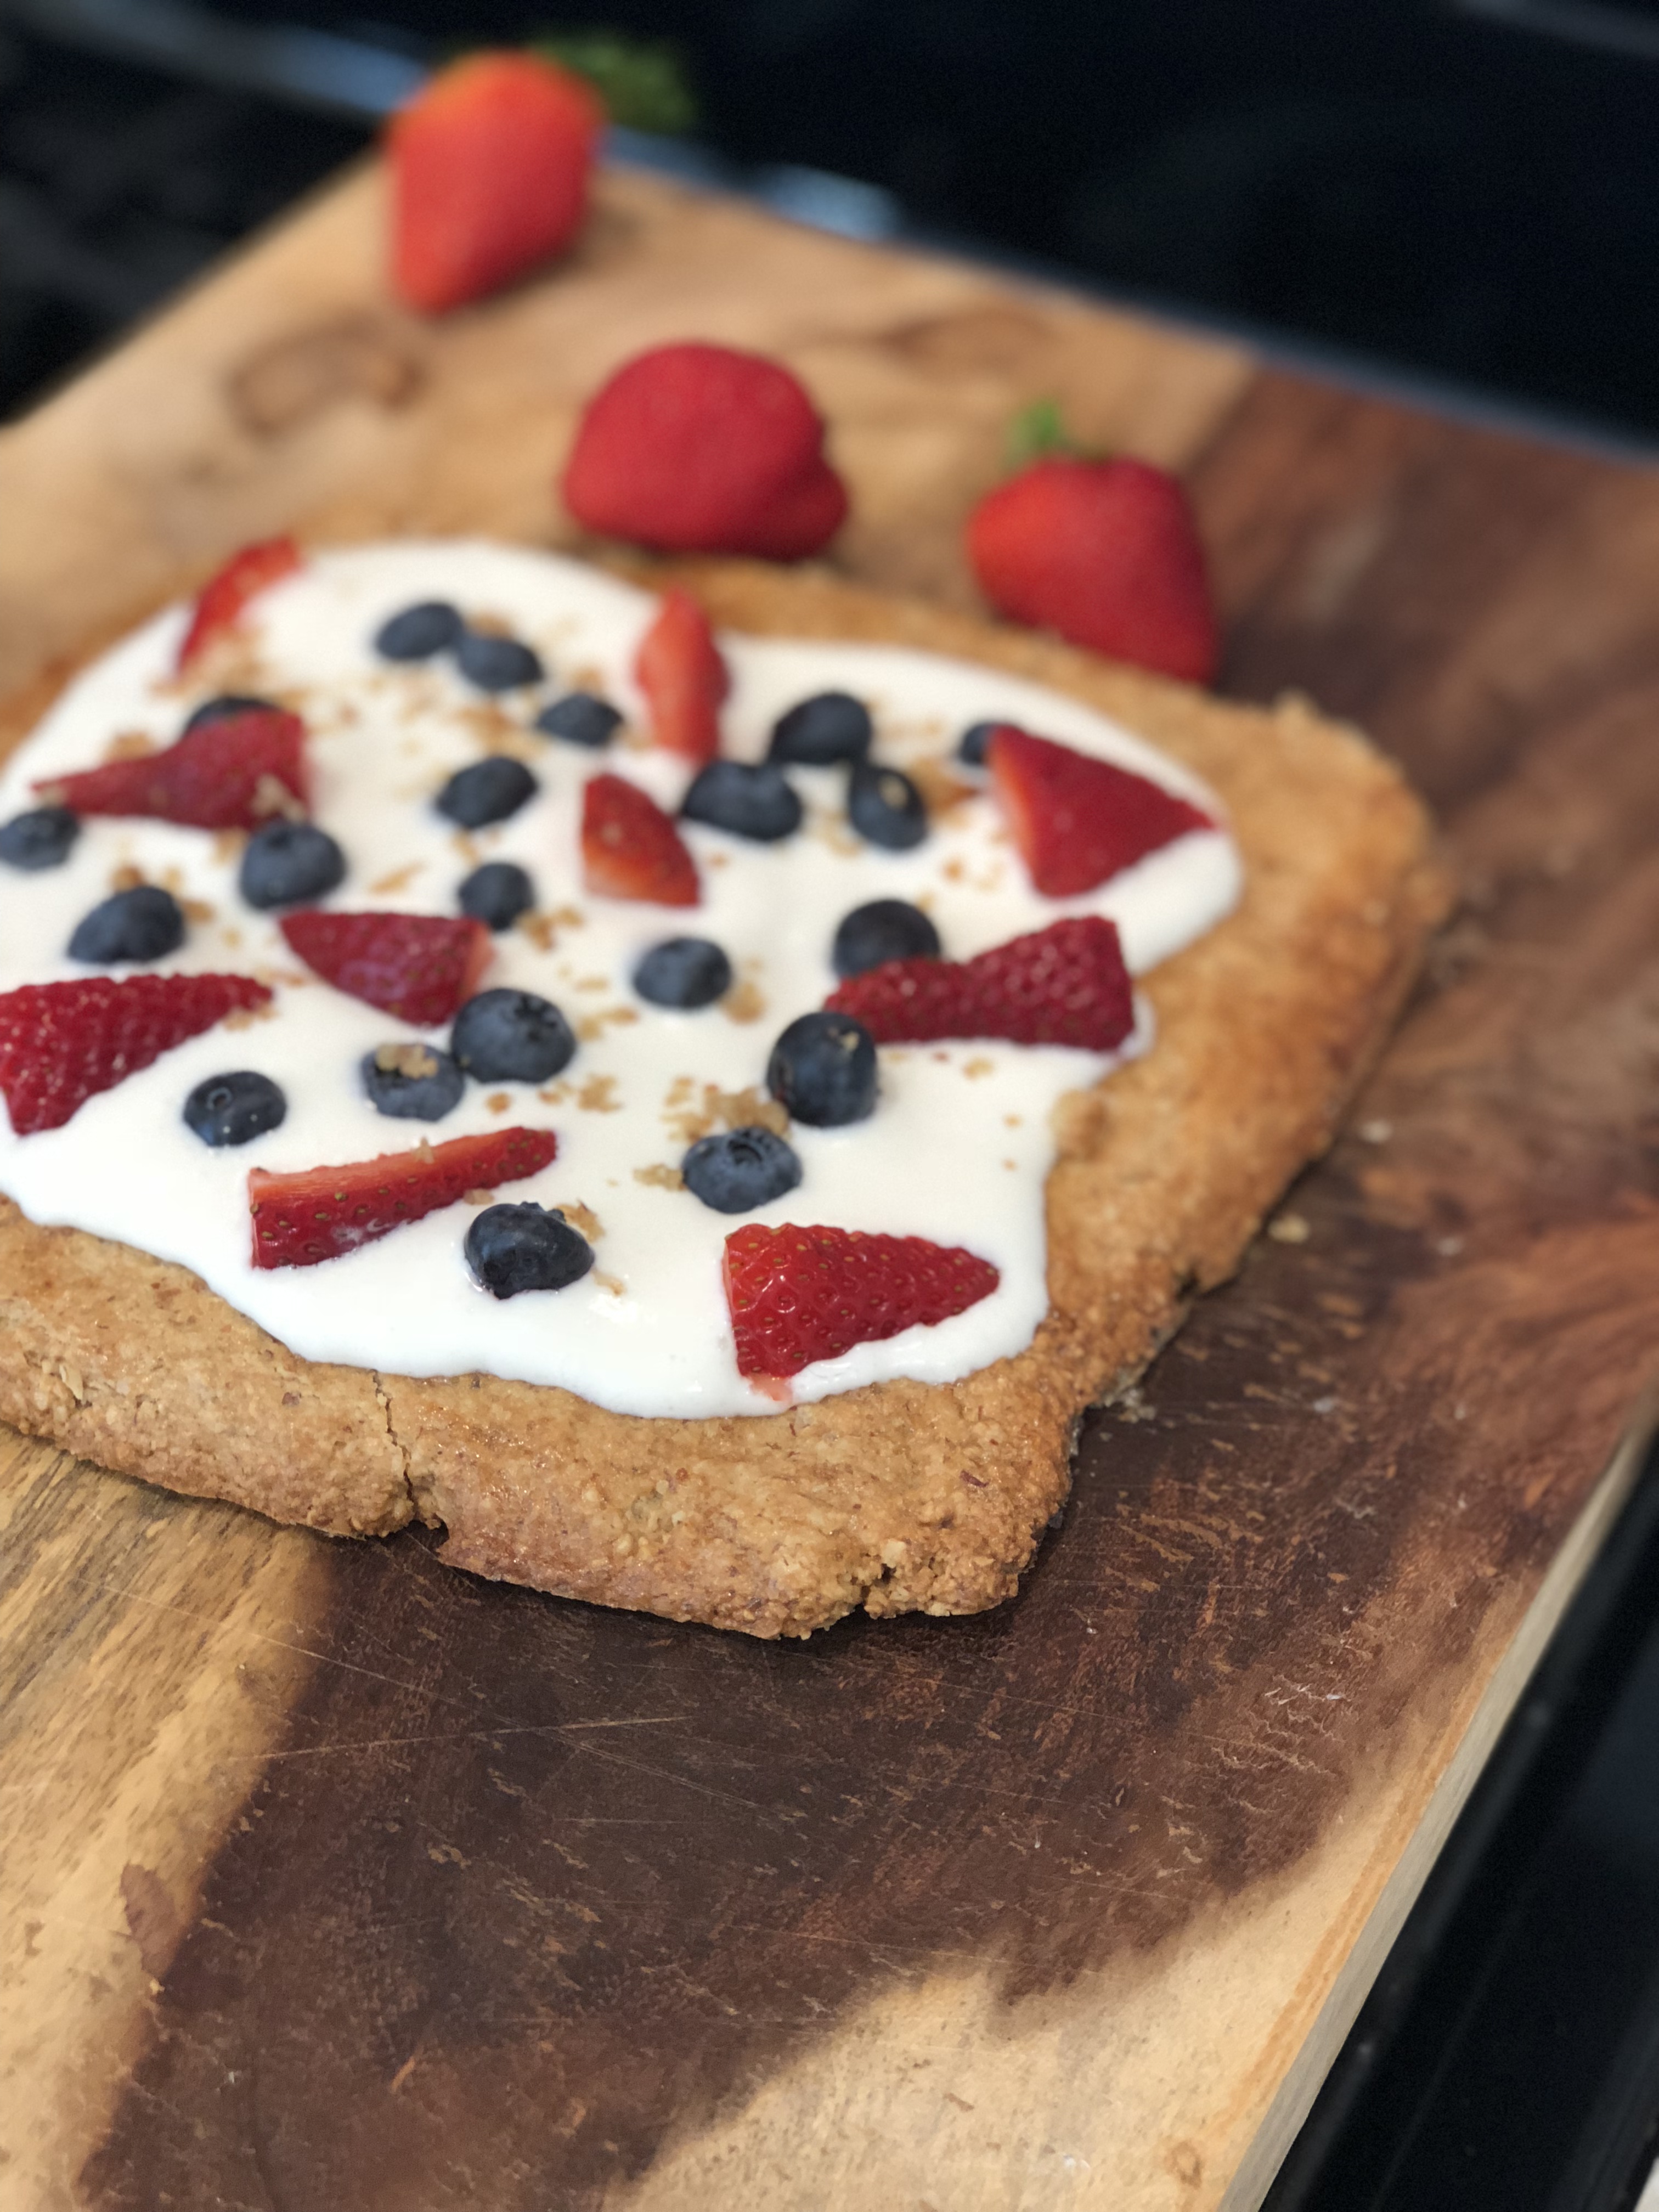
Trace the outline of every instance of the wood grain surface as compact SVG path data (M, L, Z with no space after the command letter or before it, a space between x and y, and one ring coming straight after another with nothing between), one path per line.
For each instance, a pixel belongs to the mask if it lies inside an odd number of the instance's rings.
M379 278L379 179L368 171L317 202L0 442L0 689L20 684L259 531L472 530L574 543L549 489L577 404L611 363L652 340L696 334L765 345L802 371L825 406L856 507L835 562L860 577L968 604L957 532L1018 404L1055 394L1086 437L1182 466L1197 497L1228 624L1224 688L1255 699L1297 686L1394 749L1442 813L1468 898L1348 1134L1128 1401L1086 1428L1072 1504L1017 1604L970 1620L854 1621L788 1648L564 1604L440 1569L424 1535L346 1546L148 1490L20 1443L0 1453L4 1931L0 1939L0 2203L10 2212L246 2207L262 2212L547 2212L547 2208L1181 2211L1255 2203L1478 1760L1619 1496L1607 1467L1659 1341L1659 487L1652 475L1461 428L1258 368L1243 354L956 265L834 240L634 174L611 173L578 258L526 289L434 328L396 312Z

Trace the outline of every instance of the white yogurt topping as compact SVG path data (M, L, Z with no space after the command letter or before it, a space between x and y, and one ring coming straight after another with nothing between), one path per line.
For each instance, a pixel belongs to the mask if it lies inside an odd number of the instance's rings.
M499 935L484 986L521 986L557 1002L583 1040L565 1075L549 1086L475 1085L440 1124L384 1119L362 1094L357 1062L380 1043L445 1034L417 1030L307 975L276 928L239 899L234 841L161 823L88 818L67 865L33 875L0 867L0 990L86 974L64 951L73 927L126 867L174 890L192 916L185 945L158 969L251 973L278 984L273 1018L200 1036L81 1108L64 1127L17 1139L0 1107L0 1187L36 1222L70 1224L181 1263L301 1356L419 1376L481 1371L565 1388L612 1410L645 1415L771 1414L777 1404L738 1376L719 1272L725 1236L742 1221L836 1224L964 1245L1000 1269L998 1291L963 1315L815 1364L793 1381L800 1401L897 1376L948 1382L1025 1346L1048 1309L1043 1186L1054 1157L1052 1108L1115 1065L1112 1056L992 1042L883 1048L876 1114L846 1129L792 1129L805 1173L798 1189L743 1218L720 1215L647 1172L678 1165L707 1091L761 1091L773 1039L835 987L829 948L840 918L869 899L898 896L928 909L948 957L963 958L1071 913L1110 915L1133 971L1143 972L1220 920L1239 895L1239 859L1222 831L1191 833L1080 899L1037 896L986 795L951 806L910 853L878 851L845 831L842 770L790 769L809 811L802 833L771 847L686 824L703 886L700 907L677 910L586 894L577 840L582 784L601 770L625 775L672 810L690 777L684 763L640 744L644 708L629 672L653 599L572 561L482 542L401 542L324 554L257 600L234 687L284 697L306 716L317 818L344 847L349 874L326 905L453 915L459 882L482 859L514 859L531 871L546 927ZM341 1258L302 1269L252 1267L246 1171L332 1165L517 1123L557 1131L557 1160L496 1198L585 1208L598 1219L595 1270L570 1288L496 1301L473 1284L460 1245L477 1207L459 1204ZM734 684L723 722L726 751L759 758L776 715L807 695L836 688L863 697L876 720L875 757L902 767L948 757L967 724L1004 719L1150 776L1215 812L1215 799L1177 764L1075 701L989 668L893 647L723 637ZM169 744L216 673L181 688L170 674L186 615L169 609L83 672L0 775L0 820L34 803L33 781L97 764L125 733ZM546 684L489 702L442 662L392 668L369 645L387 615L428 598L509 624L547 663ZM462 839L430 805L448 775L501 744L505 719L541 790L514 819ZM629 977L650 945L681 933L715 939L742 979L733 1001L684 1014L641 1002ZM244 1146L210 1149L184 1126L180 1104L198 1080L239 1067L266 1072L288 1096L283 1126ZM622 741L599 753L527 732L538 706L573 687L602 692L631 718Z

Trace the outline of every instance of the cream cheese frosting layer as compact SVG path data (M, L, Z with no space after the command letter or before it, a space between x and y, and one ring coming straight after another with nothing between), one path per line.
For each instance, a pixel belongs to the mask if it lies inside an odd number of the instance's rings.
M583 784L596 772L623 775L672 811L690 778L686 764L648 745L631 663L657 604L653 596L565 558L485 543L402 541L323 554L257 600L236 649L184 685L171 674L187 611L164 611L84 671L0 773L0 819L35 803L33 783L98 763L119 738L171 743L191 706L226 688L279 699L306 719L317 819L343 847L349 872L327 906L453 915L459 881L482 860L517 860L538 885L537 915L499 937L483 987L518 986L554 1000L579 1034L578 1054L554 1085L470 1085L459 1107L436 1125L384 1119L362 1095L358 1062L386 1042L445 1041L341 994L302 969L268 916L240 900L235 840L161 823L88 818L66 865L34 875L0 868L0 989L85 975L65 951L76 922L131 872L173 890L191 919L185 943L159 971L231 970L275 983L270 1018L201 1036L82 1108L64 1127L18 1139L0 1107L0 1187L37 1223L71 1225L181 1263L301 1357L422 1376L479 1371L568 1389L615 1412L654 1416L775 1413L777 1404L738 1376L719 1273L725 1236L742 1220L823 1224L965 1245L1001 1271L996 1292L962 1315L815 1364L793 1379L799 1401L901 1376L947 1382L1025 1347L1048 1309L1043 1187L1054 1158L1054 1106L1151 1042L1146 1017L1117 1056L989 1042L883 1048L875 1115L845 1129L791 1128L805 1174L799 1188L742 1218L713 1212L665 1175L734 1093L761 1092L772 1041L835 987L829 948L841 918L870 899L903 897L931 914L948 957L963 958L1073 913L1114 919L1132 972L1143 973L1224 916L1242 884L1237 851L1222 830L1190 833L1085 896L1057 902L1034 892L990 799L975 788L936 812L927 841L906 854L877 850L847 830L842 770L790 769L808 813L801 833L772 847L684 824L703 886L697 908L671 909L587 894L577 844ZM473 1284L460 1245L477 1207L462 1203L321 1266L261 1273L251 1266L247 1170L301 1170L520 1123L557 1132L556 1161L497 1196L584 1210L597 1254L594 1272L568 1289L496 1301ZM834 689L863 698L875 719L874 757L939 782L965 726L1004 720L1133 769L1218 814L1215 799L1177 764L1080 702L993 669L904 648L724 635L732 679L722 749L758 759L776 716L805 696ZM386 616L438 598L533 645L549 672L543 685L488 700L445 662L391 666L371 647ZM210 1150L181 1121L183 1099L205 1077L246 1067L269 1074L289 1100L283 1127L244 1146ZM646 1005L629 980L650 945L682 933L717 940L739 978L726 1001L690 1014ZM434 811L432 798L456 768L505 750L532 766L540 790L509 822L463 835ZM571 688L601 692L629 718L618 744L592 753L530 729L538 707Z

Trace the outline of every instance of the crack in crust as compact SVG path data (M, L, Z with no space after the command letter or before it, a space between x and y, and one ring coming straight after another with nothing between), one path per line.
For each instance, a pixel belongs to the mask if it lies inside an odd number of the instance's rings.
M1159 1025L1154 1052L1063 1104L1060 1155L1047 1186L1050 1312L1028 1350L948 1387L893 1381L769 1417L685 1422L615 1415L561 1390L482 1376L424 1381L299 1360L183 1269L73 1230L39 1227L0 1199L0 1417L107 1467L338 1534L386 1534L416 1518L445 1528L450 1564L574 1597L769 1637L806 1634L861 1605L872 1614L975 1612L1008 1598L1068 1488L1071 1446L1083 1408L1126 1390L1179 1325L1192 1296L1229 1276L1286 1182L1331 1141L1344 1103L1380 1049L1450 897L1424 811L1395 771L1358 736L1290 698L1268 711L1233 706L1034 637L861 590L822 574L700 562L678 566L722 625L756 632L894 641L988 662L1066 691L1119 718L1202 775L1225 803L1246 862L1247 888L1238 912L1146 981Z

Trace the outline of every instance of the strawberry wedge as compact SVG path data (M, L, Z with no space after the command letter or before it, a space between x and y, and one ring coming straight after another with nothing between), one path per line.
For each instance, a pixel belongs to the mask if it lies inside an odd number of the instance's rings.
M696 865L674 823L640 787L611 774L593 776L586 785L580 836L586 888L610 896L673 906L691 906L700 902L700 886Z
M1024 1045L1061 1044L1098 1052L1113 1050L1130 1034L1134 1022L1133 992L1115 924L1101 916L1067 918L990 950L963 963L918 957L890 961L847 980L824 1002L829 1010L853 1016L881 1043L1000 1038Z
M708 617L696 599L676 586L665 593L658 613L637 649L635 677L647 700L653 738L658 745L702 766L718 755L720 740L719 710L730 689L729 671L715 643Z
M282 536L242 547L210 578L199 594L176 661L179 672L186 669L216 641L236 629L247 605L263 591L302 568L302 557L292 538Z
M340 913L307 908L284 916L279 925L291 949L316 973L346 994L422 1027L447 1023L474 990L492 955L490 932L477 920L382 912Z
M516 1127L342 1165L287 1173L251 1170L248 1179L253 1264L258 1269L311 1266L343 1255L454 1202L475 1188L485 1190L536 1174L556 1158L558 1142L553 1132Z
M1208 815L1149 779L1012 726L1000 726L988 738L986 753L994 791L1036 889L1046 896L1063 898L1086 892L1182 835L1217 826Z
M250 977L210 974L163 975L143 974L124 979L100 975L49 984L27 986L0 994L0 1091L5 1097L13 1130L21 1137L67 1124L87 1098L113 1087L155 1061L162 1054L207 1030L234 1011L258 1009L270 1001L271 990Z
M817 1360L838 1357L859 1343L890 1338L916 1324L933 1326L969 1309L995 1290L1000 1279L996 1267L961 1248L944 1248L921 1237L867 1234L832 1227L748 1224L726 1237L722 1279L735 1337L738 1371L748 1376L787 1377Z
M203 829L255 830L276 815L303 816L309 808L309 781L304 750L305 728L297 716L276 708L250 708L191 731L163 750L34 784L42 799L82 815L154 818Z

